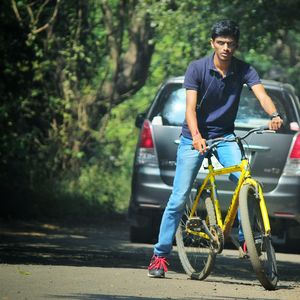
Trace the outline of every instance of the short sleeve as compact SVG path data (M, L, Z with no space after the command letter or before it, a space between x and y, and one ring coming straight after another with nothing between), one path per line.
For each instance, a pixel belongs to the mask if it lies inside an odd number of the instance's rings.
M189 65L185 74L184 80L183 87L187 89L198 90L199 88L199 78L195 62L191 62Z
M245 82L250 89L254 85L262 83L261 82L261 80L256 70L251 66L250 65L248 69L247 67L247 71L245 75Z

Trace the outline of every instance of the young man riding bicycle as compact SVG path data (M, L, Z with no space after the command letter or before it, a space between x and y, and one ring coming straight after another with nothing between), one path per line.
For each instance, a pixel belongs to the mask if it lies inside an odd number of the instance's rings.
M283 122L272 101L266 92L255 69L251 66L233 56L238 47L239 37L239 26L231 20L222 20L213 25L211 36L211 45L214 50L213 54L190 63L185 74L184 85L186 89L186 116L182 128L182 133L177 153L176 171L173 186L173 190L162 218L158 241L154 246L154 253L148 268L148 276L155 278L164 277L167 270L168 258L171 251L175 233L184 210L187 197L205 156L206 148L206 140L218 137L227 137L234 136L234 123L238 108L241 91L244 84L250 87L264 110L270 116L269 129L278 130ZM224 167L239 164L241 157L240 151L235 143L219 143L217 150L217 158ZM240 173L234 173L229 176L232 181L237 181ZM240 230L238 238L242 241L243 235Z

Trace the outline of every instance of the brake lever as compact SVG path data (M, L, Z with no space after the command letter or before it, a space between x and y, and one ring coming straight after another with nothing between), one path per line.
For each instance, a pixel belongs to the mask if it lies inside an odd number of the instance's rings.
M277 133L275 132L277 131L268 129L266 130L257 131L256 134L272 133Z

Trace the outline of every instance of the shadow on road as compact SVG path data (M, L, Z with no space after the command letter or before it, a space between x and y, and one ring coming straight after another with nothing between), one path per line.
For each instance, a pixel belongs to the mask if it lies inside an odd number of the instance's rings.
M158 298L139 296L141 297L133 296L126 296L98 294L96 295L92 294L80 295L73 294L69 296L53 295L54 300L55 299L66 299L70 298L70 299L91 300L151 300L161 300L163 299L162 298ZM204 297L200 296L194 297L186 297L183 299L188 300L230 300L237 299L236 297L216 296L208 295ZM255 298L243 297L239 297L239 299L256 300L258 300ZM174 298L170 298L166 297L168 298L163 298L164 299L172 299ZM262 298L260 298L260 300L265 300Z
M140 244L133 244L129 242L128 229L128 225L124 219L107 222L104 224L92 225L65 224L37 222L8 222L0 221L0 263L15 264L32 264L53 265L107 267L114 268L141 268L146 269L152 254L152 245ZM228 277L239 280L250 280L256 278L252 270L249 260L244 260L238 259L238 253L233 251L231 255L219 255L212 276ZM294 262L279 261L278 266L281 281L298 281L300 274L300 263ZM178 272L183 273L176 251L174 251L170 259L171 263L171 270ZM87 299L94 299L87 296Z

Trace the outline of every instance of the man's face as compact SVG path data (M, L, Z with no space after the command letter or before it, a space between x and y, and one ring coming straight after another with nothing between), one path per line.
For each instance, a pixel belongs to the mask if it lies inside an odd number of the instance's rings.
M221 61L230 61L234 53L238 46L238 45L234 39L234 38L227 36L219 36L212 40L211 41L211 45L215 52L215 53L217 56Z

